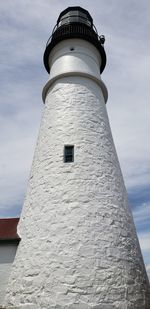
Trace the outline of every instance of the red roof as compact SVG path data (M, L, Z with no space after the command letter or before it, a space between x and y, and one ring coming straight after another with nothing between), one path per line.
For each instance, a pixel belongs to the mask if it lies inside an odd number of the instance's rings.
M5 219L0 219L0 241L15 241L20 240L20 238L17 233L17 227L19 220L19 218L9 218Z

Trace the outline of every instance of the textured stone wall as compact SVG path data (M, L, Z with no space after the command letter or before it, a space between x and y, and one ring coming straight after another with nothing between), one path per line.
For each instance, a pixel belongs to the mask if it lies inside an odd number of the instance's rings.
M149 309L148 283L131 213L128 204L126 191L113 142L103 96L100 87L88 78L71 77L60 79L52 86L47 95L41 126L33 163L25 202L19 226L19 234L22 239L19 245L9 284L6 301L7 305L22 308L37 308L48 309L52 308L67 309L112 309L116 308L123 309ZM75 159L73 163L63 163L63 153L65 144L75 145Z

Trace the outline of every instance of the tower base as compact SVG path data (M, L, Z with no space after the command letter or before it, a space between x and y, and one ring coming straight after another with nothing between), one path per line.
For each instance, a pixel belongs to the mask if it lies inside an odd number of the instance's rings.
M143 302L143 306L141 303L133 305L133 304L126 303L122 304L120 303L113 305L115 304L109 304L105 303L105 304L94 305L92 306L85 304L80 304L68 305L63 307L59 305L49 307L49 309L117 309L115 308L122 309L148 309L150 308L150 304L149 303L145 304ZM13 306L5 307L0 307L0 309L42 309L42 308L36 305L26 304L15 307Z

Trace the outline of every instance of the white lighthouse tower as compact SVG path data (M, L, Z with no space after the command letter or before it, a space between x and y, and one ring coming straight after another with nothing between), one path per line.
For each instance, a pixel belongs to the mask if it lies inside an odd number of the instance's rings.
M18 232L21 239L10 278L5 302L6 308L69 309L150 309L149 285L130 209L128 205L127 195L112 137L106 109L107 90L100 76L105 67L106 57L103 45L104 37L99 37L90 14L81 7L69 7L60 14L52 35L47 44L44 56L45 69L50 73L50 78L43 91L43 98L45 106L31 172L26 198L21 217Z

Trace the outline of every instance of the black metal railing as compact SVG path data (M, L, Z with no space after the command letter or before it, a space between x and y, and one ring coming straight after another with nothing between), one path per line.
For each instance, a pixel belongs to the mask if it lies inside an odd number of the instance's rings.
M61 17L58 21L52 32L52 34L48 40L46 44L46 48L44 54L44 64L46 69L48 73L50 72L49 63L48 58L49 60L49 55L52 49L56 44L65 39L76 38L83 39L88 41L94 45L96 46L100 53L102 61L101 62L100 72L102 73L105 67L106 63L106 56L105 51L103 46L105 41L105 40L104 36L99 36L96 27L92 24L94 23L87 18L79 15L69 15L66 17ZM73 21L72 17L73 18L77 18L76 21ZM90 25L86 23L89 21Z
M54 40L62 35L66 35L70 34L71 35L75 33L77 33L81 35L87 35L92 37L94 36L99 42L100 40L100 36L99 36L96 28L94 25L91 27L84 23L74 22L68 22L64 23L60 26L59 26L56 24L52 32L52 34L48 40L46 44L47 47L51 42L53 38Z

